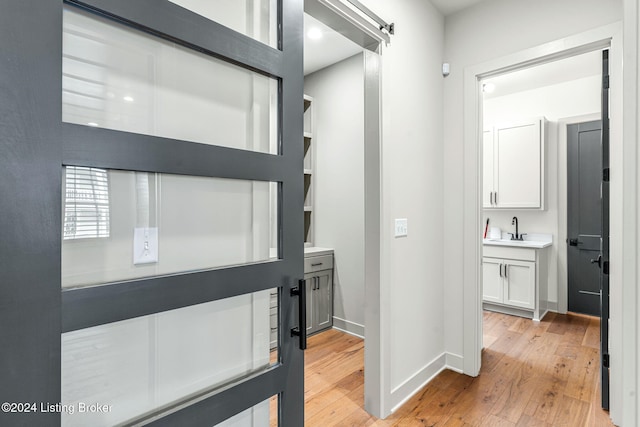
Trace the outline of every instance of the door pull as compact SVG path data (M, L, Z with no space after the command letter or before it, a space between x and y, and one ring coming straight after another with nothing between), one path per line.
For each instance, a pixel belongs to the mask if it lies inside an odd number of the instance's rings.
M598 264L598 267L601 268L602 266L602 261L601 263L602 257L600 253L596 259L590 259L590 262Z
M304 351L307 347L306 320L306 280L302 279L298 283L298 287L295 287L290 290L290 296L298 296L298 327L291 329L291 336L299 336L299 348Z
M577 291L581 294L591 295L596 296L601 296L601 292L597 292L582 290Z

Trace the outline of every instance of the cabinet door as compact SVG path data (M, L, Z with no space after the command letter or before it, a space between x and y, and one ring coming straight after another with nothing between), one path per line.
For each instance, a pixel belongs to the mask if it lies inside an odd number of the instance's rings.
M483 131L483 190L482 194L483 202L483 207L488 208L493 207L492 200L492 194L494 190L494 152L493 129Z
M325 270L316 273L317 286L314 292L314 301L317 330L321 330L332 326L333 310L333 303L332 292L333 288L332 277L332 270Z
M541 208L541 181L542 161L540 120L507 127L496 127L494 137L495 160L496 164L495 187L497 194L497 207L506 208Z
M535 262L506 260L506 268L504 282L504 303L522 308L535 309Z
M492 258L483 258L483 300L489 302L503 303L503 284L500 270L500 266L503 260Z
M317 330L314 320L315 316L315 296L314 294L317 283L317 277L313 274L305 274L306 292L306 327L307 335L311 334Z

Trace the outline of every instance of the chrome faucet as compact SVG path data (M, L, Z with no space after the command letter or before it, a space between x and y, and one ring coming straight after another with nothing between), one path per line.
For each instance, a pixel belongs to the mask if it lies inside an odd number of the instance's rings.
M509 233L507 234L511 234L511 240L513 240L522 241L525 234L519 234L518 229L518 218L514 216L512 220L512 225L515 225L515 234L511 233Z

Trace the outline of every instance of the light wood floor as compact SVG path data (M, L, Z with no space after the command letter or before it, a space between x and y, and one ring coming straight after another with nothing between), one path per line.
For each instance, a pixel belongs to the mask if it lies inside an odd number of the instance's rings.
M599 382L599 319L580 316L548 314L539 325L530 320L494 313L484 312L484 347L481 373L476 379L449 371L442 372L394 414L382 421L364 412L363 360L364 356L363 341L352 336L331 330L309 338L305 364L305 426L338 426L342 427L381 426L536 426L599 427L612 426L606 412L600 409Z

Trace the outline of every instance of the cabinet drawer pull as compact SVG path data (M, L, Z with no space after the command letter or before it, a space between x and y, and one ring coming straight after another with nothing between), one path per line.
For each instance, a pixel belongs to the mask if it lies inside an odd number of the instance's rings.
M319 266L320 266L324 263L312 263L311 265L312 267Z
M494 192L494 204L496 205L498 204L497 199L497 192Z
M507 278L508 276L507 277L507 272L508 264L505 264L504 273L504 277Z
M499 274L501 278L502 276L502 264L500 264L499 267Z

